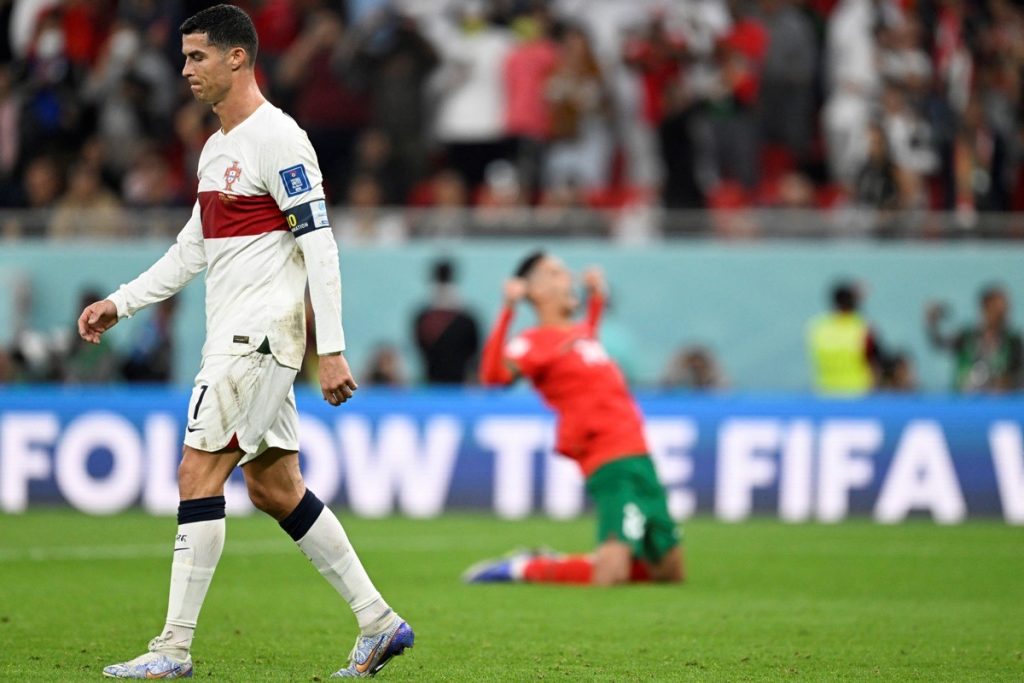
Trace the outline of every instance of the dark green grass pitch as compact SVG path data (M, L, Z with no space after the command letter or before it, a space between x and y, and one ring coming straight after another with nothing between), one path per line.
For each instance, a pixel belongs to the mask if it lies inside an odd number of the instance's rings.
M345 519L349 533L383 595L416 627L417 646L378 675L381 680L603 680L813 680L1024 681L1024 530L991 522L944 528L921 522L887 528L860 521L832 526L790 526L770 521L731 525L698 519L686 525L691 582L683 586L634 586L612 589L535 586L463 586L457 579L467 564L523 544L580 550L592 536L591 522L503 522L485 517L455 516L431 521ZM174 521L131 514L108 518L89 518L68 512L39 511L20 516L0 516L0 680L99 680L102 665L138 655L163 624ZM231 681L319 681L344 664L357 629L346 607L268 517L229 518L227 545L204 609L193 654L198 678Z

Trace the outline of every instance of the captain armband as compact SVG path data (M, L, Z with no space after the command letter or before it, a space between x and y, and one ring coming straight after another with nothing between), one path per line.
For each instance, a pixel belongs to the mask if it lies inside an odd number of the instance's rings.
M328 214L325 200L319 199L288 209L284 213L288 228L296 238L318 229L330 227Z

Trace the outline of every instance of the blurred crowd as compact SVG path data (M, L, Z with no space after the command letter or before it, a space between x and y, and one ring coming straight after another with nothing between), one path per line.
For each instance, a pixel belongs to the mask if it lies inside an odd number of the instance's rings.
M306 128L319 157L330 202L350 209L335 227L344 241L393 243L409 236L462 235L469 225L510 232L543 225L569 231L601 229L602 209L654 206L676 209L816 208L842 214L845 228L896 234L928 209L951 210L964 228L976 223L978 212L1019 210L1023 204L1021 85L1024 56L1024 10L1009 0L297 0L252 0L237 3L252 13L260 36L258 76L265 93ZM207 106L194 102L181 74L179 22L210 3L185 0L7 0L0 7L0 100L0 208L38 209L52 238L115 236L135 227L125 209L189 206L194 199L197 156L217 124ZM0 219L0 231L9 238L31 233L32 212ZM726 234L754 230L748 219L716 223Z

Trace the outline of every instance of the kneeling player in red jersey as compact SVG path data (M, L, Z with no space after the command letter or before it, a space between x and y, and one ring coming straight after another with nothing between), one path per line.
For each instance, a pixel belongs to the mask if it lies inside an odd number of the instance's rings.
M468 582L515 581L611 585L637 581L680 582L686 576L678 528L668 513L665 493L657 478L643 432L643 418L628 389L622 373L599 344L597 330L605 298L603 276L594 269L583 276L589 299L586 320L578 323L573 317L579 303L574 291L572 274L560 260L541 251L526 257L504 288L505 305L483 351L480 379L488 386L510 385L521 375L529 379L558 418L556 450L579 463L598 514L598 547L592 555L520 552L501 559L482 562L469 569L463 577ZM536 311L538 324L505 344L517 302L525 298Z

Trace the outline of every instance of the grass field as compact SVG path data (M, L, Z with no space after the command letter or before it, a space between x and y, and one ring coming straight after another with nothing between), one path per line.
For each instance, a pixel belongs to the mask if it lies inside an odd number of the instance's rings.
M417 647L385 668L378 680L604 680L861 680L976 681L1024 680L1024 531L989 522L943 528L924 523L882 528L862 521L835 526L789 526L769 521L732 525L694 519L686 527L691 580L686 586L633 586L609 590L540 586L462 586L457 577L470 562L521 545L546 544L565 549L584 549L592 532L590 522L503 522L484 517L457 516L431 521L345 519L348 531L380 589L416 628ZM93 519L63 511L39 511L16 517L0 516L0 680L99 680L102 665L139 654L163 623L173 521L136 514ZM232 681L318 681L343 664L357 630L346 607L271 520L258 517L229 519L227 545L204 610L193 654L198 678Z

